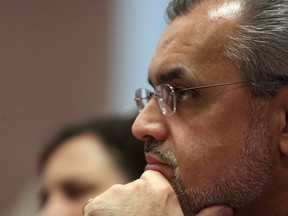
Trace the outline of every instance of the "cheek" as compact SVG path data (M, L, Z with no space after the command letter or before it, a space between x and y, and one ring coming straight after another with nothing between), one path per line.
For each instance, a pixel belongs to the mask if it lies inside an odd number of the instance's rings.
M89 198L84 197L86 198L84 199L85 198L75 201L74 204L70 207L71 211L71 216L73 215L74 216L74 215L77 216L83 215L83 210L82 210L84 205L86 204Z
M193 122L181 128L178 123L177 129L171 131L178 130L173 134L174 140L172 141L173 145L173 150L177 159L181 178L183 182L191 184L202 184L211 182L220 175L226 172L227 169L234 163L240 160L240 153L245 143L245 134L246 136L248 126L247 121L243 122L243 117L241 123L235 116L235 121L233 121L233 117L225 115L220 112L218 116L195 117L193 118Z

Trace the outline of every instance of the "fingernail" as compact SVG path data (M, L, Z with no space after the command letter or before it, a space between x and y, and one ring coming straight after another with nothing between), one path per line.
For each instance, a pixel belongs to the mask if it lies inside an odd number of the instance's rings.
M233 216L233 210L231 208L227 207L225 207L221 208L218 212L218 216Z

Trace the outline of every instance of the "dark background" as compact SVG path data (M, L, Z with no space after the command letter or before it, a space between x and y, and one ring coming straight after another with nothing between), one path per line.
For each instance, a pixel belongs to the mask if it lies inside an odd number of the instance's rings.
M107 113L107 97L100 90L105 89L110 75L107 69L107 48L109 44L108 20L111 1L75 1L71 0L51 1L8 1L0 0L0 7L0 147L0 215L9 207L25 183L35 174L36 170L38 155L46 141L62 126L78 120L93 118Z

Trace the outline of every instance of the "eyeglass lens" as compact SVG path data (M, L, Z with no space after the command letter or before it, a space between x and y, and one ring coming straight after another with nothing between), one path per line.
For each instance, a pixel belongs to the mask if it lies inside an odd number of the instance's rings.
M148 103L151 98L151 94L150 90L142 88L141 89L137 89L135 93L135 99L137 107L139 111L142 111L144 108Z
M175 94L173 89L170 85L164 84L157 86L156 90L158 98L158 103L161 110L164 115L169 115L174 113L176 109L176 107Z
M135 91L135 100L139 111L142 111L144 108L148 103L152 96L155 95L157 98L158 104L162 113L165 115L169 115L174 113L176 109L175 93L172 87L166 84L163 84L156 87L155 93L154 93L147 89L142 88Z

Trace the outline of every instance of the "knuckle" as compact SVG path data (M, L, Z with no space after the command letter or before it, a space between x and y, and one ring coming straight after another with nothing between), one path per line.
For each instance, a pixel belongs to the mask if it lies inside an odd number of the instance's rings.
M175 196L175 192L171 185L165 184L161 185L154 186L158 188L155 189L160 193L158 194L162 194L162 196L164 196L168 198L170 197L174 197Z
M158 189L159 190L163 192L170 193L174 193L174 191L172 187L170 186L172 185L166 184L160 184L162 185L157 185Z
M111 186L109 190L112 194L115 193L117 194L121 192L122 191L124 186L120 184L116 184L112 186Z
M101 213L101 201L99 204L96 199L96 203L94 200L90 202L84 206L83 211L84 216L104 216Z
M152 176L155 171L150 170L147 170L143 173L142 173L141 177L139 177L144 179L151 176L151 174Z

